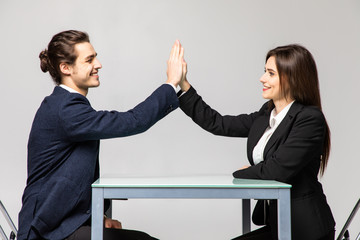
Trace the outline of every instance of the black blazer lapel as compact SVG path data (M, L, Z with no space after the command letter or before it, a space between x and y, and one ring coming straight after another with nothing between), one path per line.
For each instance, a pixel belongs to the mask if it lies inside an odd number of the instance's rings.
M251 128L251 130L249 133L249 135L247 145L247 153L249 161L252 164L250 165L254 165L252 153L254 148L262 136L269 125L269 114L262 116L257 119L256 120Z
M264 149L264 160L273 146L273 145L278 142L282 140L284 141L285 140L292 125L294 119L298 112L300 112L303 107L303 105L299 104L295 101L292 106L290 108L288 112L280 124L270 138Z

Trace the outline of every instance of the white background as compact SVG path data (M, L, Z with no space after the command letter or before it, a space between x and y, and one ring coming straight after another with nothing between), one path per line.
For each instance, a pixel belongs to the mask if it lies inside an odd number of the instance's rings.
M0 0L0 36L1 130L0 200L5 204L16 224L21 204L21 196L26 183L27 140L34 115L43 98L51 93L54 85L50 77L40 70L38 54L45 48L53 35L63 30L74 29L88 32L103 67L100 71L101 87L90 90L88 97L94 109L127 111L146 98L153 90L166 81L166 63L173 42L179 38L185 49L185 57L188 63L188 79L209 104L223 114L249 113L258 110L264 101L261 96L262 88L259 79L263 72L265 56L268 50L280 45L298 43L307 47L313 54L318 65L323 108L332 132L332 149L328 169L321 181L336 220L338 233L360 195L358 178L360 166L359 147L359 108L357 102L359 89L360 51L360 0L303 0L299 1L277 0L233 0L205 1L187 0L177 1L121 0L105 1L81 0L77 1L69 0L58 1L38 0L28 1ZM178 109L145 133L137 136L101 141L101 173L132 174L152 176L173 175L229 174L247 163L246 150L246 139L216 137L198 127ZM114 217L122 221L124 228L143 230L161 239L179 240L186 239L229 239L241 234L241 200L135 200L114 202ZM356 217L349 231L353 237L360 232L360 217ZM0 219L2 226L7 225Z

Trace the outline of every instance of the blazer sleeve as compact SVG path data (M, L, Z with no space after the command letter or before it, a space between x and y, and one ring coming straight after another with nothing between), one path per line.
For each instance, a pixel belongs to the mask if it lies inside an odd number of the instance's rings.
M198 95L195 89L191 86L189 90L179 98L180 106L183 112L187 115L198 125L205 130L215 135L234 137L247 137L250 129L255 119L265 111L266 104L261 108L259 112L255 112L251 114L242 114L235 116L225 115L221 115L220 113L213 109L203 101L202 97Z
M275 144L274 145L275 150L265 156L264 161L258 164L242 170L234 171L233 176L237 178L275 180L283 182L289 182L312 161L316 161L314 166L318 166L320 162L320 155L322 155L325 132L325 119L321 111L313 107L308 107L304 110L299 112L295 117L293 123L288 123L289 127L288 131L283 129L286 133L280 138L281 143Z
M118 137L123 137L138 134L147 130L159 120L164 117L179 106L178 99L174 90L169 84L164 84L157 89L145 100L132 109L126 112L110 111L95 111L90 105L86 98L78 94L71 94L71 99L63 104L59 111L59 117L66 136L73 141L97 140Z

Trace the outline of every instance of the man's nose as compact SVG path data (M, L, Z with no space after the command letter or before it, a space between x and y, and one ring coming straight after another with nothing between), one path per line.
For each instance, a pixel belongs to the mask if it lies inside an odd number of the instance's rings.
M102 67L102 66L99 60L97 58L95 59L95 63L94 67L97 69L101 69Z

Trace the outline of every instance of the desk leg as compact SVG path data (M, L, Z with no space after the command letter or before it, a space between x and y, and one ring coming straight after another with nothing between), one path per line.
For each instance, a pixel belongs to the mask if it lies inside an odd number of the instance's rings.
M290 189L280 189L279 192L280 198L279 196L278 203L278 234L279 240L291 240L291 206L290 193Z
M242 228L243 228L242 233L244 234L250 232L251 228L250 223L251 223L250 218L251 220L250 213L250 199L243 199L242 202L242 216L243 216L242 221L243 225Z
M103 238L103 228L104 208L104 199L103 188L92 188L92 213L91 234L91 239L94 240L102 240Z

